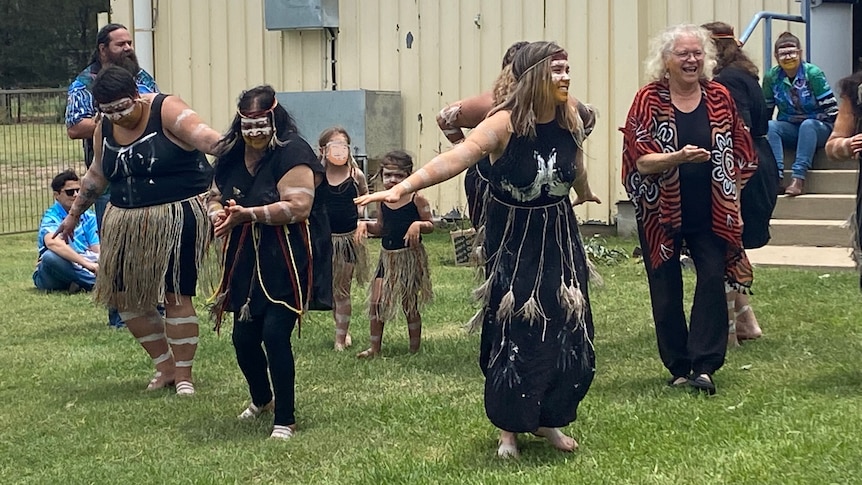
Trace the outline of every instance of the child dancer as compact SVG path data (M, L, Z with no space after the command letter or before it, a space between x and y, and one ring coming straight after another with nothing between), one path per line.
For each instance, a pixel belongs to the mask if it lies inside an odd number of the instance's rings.
M352 345L349 328L352 311L351 300L351 281L355 276L357 283L363 285L367 283L368 273L367 250L363 239L357 237L357 229L359 209L352 203L354 198L368 193L366 178L362 171L358 169L350 153L350 136L343 127L331 127L321 133L319 139L319 152L325 168L328 193L327 204L333 251L332 256L332 286L334 298L335 341L334 349L339 352Z
M361 221L357 229L357 237L362 238L370 233L382 237L382 248L376 274L372 283L370 302L370 348L356 355L360 358L375 357L381 349L384 322L395 316L396 308L400 305L407 319L410 353L418 352L421 341L421 319L419 308L433 299L427 256L419 234L433 232L429 202L419 193L404 195L395 203L385 202L381 203L377 222ZM396 150L384 155L378 176L382 176L384 188L388 190L405 180L413 171L412 157L404 151Z

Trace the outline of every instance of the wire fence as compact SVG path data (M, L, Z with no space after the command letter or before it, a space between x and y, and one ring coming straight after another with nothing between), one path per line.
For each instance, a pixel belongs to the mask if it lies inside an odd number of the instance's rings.
M42 214L53 202L53 194L50 187L51 180L58 173L71 167L82 176L85 168L81 141L67 138L64 120L66 101L66 89L27 89L23 90L0 90L0 234L7 234L37 231Z

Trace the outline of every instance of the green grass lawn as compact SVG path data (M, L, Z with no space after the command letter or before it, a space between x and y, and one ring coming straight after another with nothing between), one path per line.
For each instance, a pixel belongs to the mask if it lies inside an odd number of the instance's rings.
M295 335L298 435L287 443L267 440L272 421L238 422L235 417L247 404L247 390L234 358L228 325L219 337L204 324L195 368L197 395L180 399L171 391L144 392L153 366L127 331L109 331L105 311L93 306L87 294L41 294L32 288L33 234L1 237L6 255L0 264L0 290L6 296L0 328L0 483L319 483L714 484L835 484L862 483L862 373L858 367L862 353L862 300L856 274L769 269L757 269L753 302L766 336L730 352L725 367L715 375L719 393L711 398L664 386L668 376L657 355L644 268L638 259L599 268L606 285L591 289L596 331L597 377L573 424L565 430L581 442L575 454L561 454L539 439L521 437L521 459L504 461L495 458L496 432L483 414L481 374L477 365L478 335L466 335L461 327L474 312L468 294L476 283L471 268L454 266L449 236L441 231L427 238L436 301L424 311L423 349L415 356L407 353L406 325L402 318L386 326L382 359L359 361L353 355L368 343L364 288L354 292L353 350L343 353L332 352L332 322L328 314L317 313L304 318L301 339ZM633 241L610 241L630 253ZM691 291L694 275L686 273L686 286Z

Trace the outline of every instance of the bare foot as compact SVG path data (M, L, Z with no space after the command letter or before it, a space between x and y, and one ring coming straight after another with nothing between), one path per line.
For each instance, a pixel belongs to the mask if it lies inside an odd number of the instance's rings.
M578 448L578 443L573 438L566 435L558 428L539 427L534 433L537 436L544 437L553 446L560 451L571 452Z
M150 391L174 386L175 382L174 376L165 374L159 371L157 371L147 386L147 390Z
M379 351L374 351L374 350L370 348L366 350L361 352L359 352L356 356L357 358L364 359L369 359L377 357L379 355Z
M517 446L516 434L506 431L500 430L500 437L498 441L498 445L497 456L501 458L519 458L519 452Z
M762 336L762 330L758 323L753 310L750 305L744 305L740 310L736 312L737 328L737 338L740 340L751 340L759 338Z
M740 343L737 336L737 333L733 332L735 333L729 333L728 336L727 348L731 348L740 347Z
M340 352L352 346L352 339L350 335L346 334L343 339L339 339L337 334L335 339L334 350Z

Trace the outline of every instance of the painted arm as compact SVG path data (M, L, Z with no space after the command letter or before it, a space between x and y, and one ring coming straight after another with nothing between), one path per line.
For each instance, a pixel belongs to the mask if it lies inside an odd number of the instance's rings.
M600 198L592 192L591 188L590 188L584 161L584 155L583 150L578 150L575 161L576 179L574 180L573 187L576 193L576 197L572 205L575 206L588 202L594 202L598 204L602 204Z
M162 123L166 133L171 139L187 149L195 149L211 155L216 155L216 147L221 135L206 124L195 111L190 108L182 99L176 96L169 96L164 99L162 107Z
M427 234L433 232L434 228L432 220L432 215L429 201L417 192L413 200L419 212L420 220L414 221L409 227L404 237L404 241L408 246L413 247L418 246L420 242L420 234Z
M101 165L102 157L102 142L101 125L97 125L94 135L94 158L89 168L81 180L81 190L76 197L67 215L55 233L53 237L62 236L64 240L70 241L82 214L94 203L96 199L104 193L108 185L108 181L103 174Z
M479 124L469 135L464 142L457 145L451 150L437 156L405 180L391 189L363 196L358 197L353 201L359 205L366 205L371 202L380 201L397 202L404 195L439 183L454 177L485 156L491 154L492 162L501 154L509 139L509 121L510 117L508 111L499 111Z
M494 105L494 97L490 90L479 95L463 99L449 105L442 109L437 116L437 123L439 127L449 141L454 144L462 142L465 138L462 128L473 128L479 125Z
M842 97L834 127L826 143L825 149L828 157L835 160L847 160L852 158L862 152L862 134L855 133L856 119L852 111L853 101L846 96Z
M227 206L223 209L226 214L225 218L217 221L215 225L215 235L219 237L224 236L236 225L249 222L253 222L276 226L291 224L307 220L314 200L315 186L314 172L308 165L299 165L290 169L279 181L277 185L281 200L262 206L244 207L237 205L234 200L229 200Z

